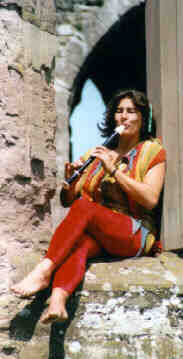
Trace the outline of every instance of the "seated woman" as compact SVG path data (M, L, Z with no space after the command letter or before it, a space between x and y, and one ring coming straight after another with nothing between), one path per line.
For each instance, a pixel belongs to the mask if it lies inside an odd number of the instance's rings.
M42 323L48 323L55 320L64 320L68 318L68 314L66 310L66 301L84 277L87 259L99 256L104 249L109 255L123 258L146 255L152 253L156 248L161 252L161 244L156 239L157 232L154 211L157 205L164 184L166 153L159 140L152 138L152 129L154 125L151 115L151 107L146 97L143 93L133 90L117 92L108 105L103 125L101 129L103 136L110 136L117 126L124 125L123 131L118 142L111 148L99 146L89 152L79 160L73 163L65 163L65 175L67 180L91 155L96 158L72 184L65 183L61 191L61 200L64 207L71 206L70 210L65 218L56 229L45 257L26 278L11 288L15 293L24 296L30 296L47 287L53 277L51 298L49 306L41 318Z

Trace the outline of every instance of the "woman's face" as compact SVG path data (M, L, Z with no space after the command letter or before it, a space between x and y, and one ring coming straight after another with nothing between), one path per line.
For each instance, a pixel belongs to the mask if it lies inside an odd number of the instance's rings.
M116 125L117 126L124 125L124 128L123 135L128 136L133 136L139 139L140 137L140 132L142 125L142 116L140 112L136 108L133 102L130 98L125 98L121 99L117 107L114 118Z

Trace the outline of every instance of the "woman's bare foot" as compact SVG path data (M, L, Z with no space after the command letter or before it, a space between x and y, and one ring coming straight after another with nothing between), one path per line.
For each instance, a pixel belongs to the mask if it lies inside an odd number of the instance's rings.
M11 287L11 289L14 293L19 295L23 297L29 297L33 295L39 291L44 289L47 288L50 282L51 277L52 273L55 268L55 264L49 259L45 258L42 262L37 265L33 271L28 274L28 276L17 284Z
M43 314L40 319L41 323L46 324L56 321L62 322L68 319L68 314L65 306L66 304L67 299L69 295L68 292L67 292L61 288L54 288L52 292L50 304L48 308Z

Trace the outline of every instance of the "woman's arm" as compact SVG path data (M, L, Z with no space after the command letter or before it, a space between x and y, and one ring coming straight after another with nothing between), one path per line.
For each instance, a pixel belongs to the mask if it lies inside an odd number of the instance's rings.
M143 182L139 182L129 177L125 174L119 170L116 170L114 176L116 180L120 185L123 190L132 198L138 203L147 209L150 210L154 208L157 205L162 188L164 183L165 175L165 162L156 165L149 170L145 176Z
M161 191L164 183L165 175L165 162L159 163L154 166L150 169L149 169L144 178L143 182L139 182L131 178L120 170L121 169L116 169L115 165L117 160L117 155L115 151L112 151L101 146L97 147L93 154L102 161L104 167L108 173L113 174L117 182L124 191L134 200L145 208L150 210L155 207L158 202Z

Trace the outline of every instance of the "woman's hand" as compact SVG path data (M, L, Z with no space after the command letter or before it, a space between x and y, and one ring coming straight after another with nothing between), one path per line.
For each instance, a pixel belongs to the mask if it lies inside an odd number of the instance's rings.
M60 194L60 198L61 202L64 207L69 207L77 196L75 192L75 182L71 183L73 184L68 184L67 181L63 181L62 186L62 188ZM72 176L75 171L76 170L80 168L83 164L83 161L79 159L79 160L76 161L72 163L68 162L65 163L65 178L66 180Z
M72 163L68 162L65 163L65 179L67 179L71 177L75 171L76 170L80 168L83 164L83 161L79 159L79 160L76 161Z
M101 160L102 163L106 171L110 173L110 175L113 171L115 167L115 165L119 157L119 154L115 151L109 149L103 146L97 146L93 152L92 150L92 156L94 156L100 160Z

